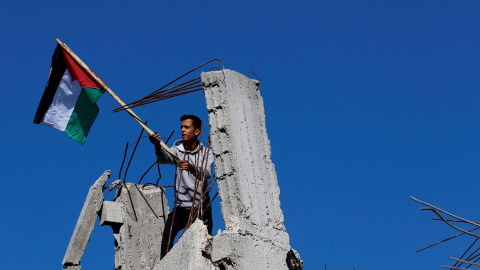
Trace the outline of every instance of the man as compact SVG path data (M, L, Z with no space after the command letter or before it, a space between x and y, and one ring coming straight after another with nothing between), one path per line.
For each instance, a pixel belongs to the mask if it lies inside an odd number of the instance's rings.
M197 207L201 198L201 194L205 193L209 184L207 180L211 177L213 165L213 155L212 151L203 146L197 138L201 132L202 122L196 115L183 115L180 119L182 140L176 141L171 149L174 154L181 159L177 164L169 153L161 147L160 143L161 137L157 134L153 134L149 136L150 141L155 145L155 151L159 164L176 164L175 185L176 205L174 211L169 213L164 229L161 247L161 258L163 258L167 252L167 245L171 250L175 238L178 232L186 227L192 207ZM207 226L209 234L211 234L213 226L211 208L210 206L203 215L203 221ZM202 211L210 204L210 198L208 194L203 198ZM196 181L197 185L196 193L194 196ZM168 244L170 232L171 231L170 244Z

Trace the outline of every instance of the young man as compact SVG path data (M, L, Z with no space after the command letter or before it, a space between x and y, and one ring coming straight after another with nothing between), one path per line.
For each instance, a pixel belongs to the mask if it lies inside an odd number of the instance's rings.
M172 248L174 240L178 232L186 227L192 207L197 207L200 201L201 194L205 192L209 184L208 181L212 174L213 162L213 155L212 151L204 147L197 137L201 133L202 121L196 115L183 115L180 119L182 140L176 141L171 149L174 154L181 159L177 164L169 153L160 146L160 135L154 134L149 136L150 141L155 145L155 152L159 163L176 165L175 184L174 193L179 196L176 200L175 209L169 213L164 229L161 247L161 259L166 255L171 227L170 244L168 250ZM209 234L211 234L213 226L211 208L210 206L203 215L203 221L207 226ZM203 211L210 204L210 197L207 193L203 199ZM196 179L203 180L203 184L199 181L196 194L194 195ZM173 211L175 211L175 215L173 218Z

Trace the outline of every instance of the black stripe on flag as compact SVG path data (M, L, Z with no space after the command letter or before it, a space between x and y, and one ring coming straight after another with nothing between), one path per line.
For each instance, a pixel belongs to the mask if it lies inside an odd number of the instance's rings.
M58 87L67 67L65 63L60 45L57 46L52 57L51 73L49 78L44 92L41 99L34 118L33 122L36 124L40 124L40 123L50 106L52 102Z

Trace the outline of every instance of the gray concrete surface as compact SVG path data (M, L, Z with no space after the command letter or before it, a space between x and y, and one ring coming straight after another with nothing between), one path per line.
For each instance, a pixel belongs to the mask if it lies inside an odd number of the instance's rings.
M81 266L80 265L77 265L73 266L67 266L64 268L62 269L65 270L81 270Z
M231 70L224 70L202 73L201 77L204 88L209 119L212 148L215 158L216 174L223 217L225 223L226 231L214 237L212 248L212 259L217 267L239 269L287 269L286 260L287 254L290 249L289 238L284 225L284 218L280 205L279 196L280 192L274 165L271 160L270 142L266 130L263 100L260 94L258 81L250 79L239 73Z
M65 266L72 266L79 265L85 250L88 243L98 215L103 203L104 197L102 192L106 182L112 173L107 169L100 177L90 188L73 233L69 244L62 263Z
M212 237L208 235L208 230L201 220L197 219L189 228L161 261L160 264L155 267L154 270L176 270L180 269L184 270L205 269L215 269L208 255L205 254L205 250L212 240Z
M165 191L161 188L153 186L144 186L128 183L118 189L115 202L123 204L125 212L123 224L109 224L112 226L115 242L115 269L153 269L160 261L160 249L162 238L162 234L168 212L168 203L165 196Z
M105 202L101 222L112 226L115 242L115 269L153 269L157 270L178 269L214 269L218 270L237 269L247 270L256 269L303 269L299 254L290 247L288 234L284 225L284 219L279 199L280 192L274 165L271 159L270 142L266 131L263 101L260 94L258 81L250 79L241 74L231 70L201 73L209 119L212 150L214 155L221 208L226 230L213 237L208 235L206 226L198 219L185 233L173 247L171 251L160 261L160 247L162 239L162 233L169 210L163 189L151 186L144 187L129 183L118 187L115 202Z
M125 205L122 203L110 201L104 201L102 208L100 219L100 224L101 226L108 225L112 225L114 226L123 224L125 217Z

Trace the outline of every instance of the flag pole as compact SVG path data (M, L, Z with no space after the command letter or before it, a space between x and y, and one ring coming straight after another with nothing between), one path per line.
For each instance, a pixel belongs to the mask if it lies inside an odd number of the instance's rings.
M105 82L96 75L65 43L62 43L57 37L56 41L83 69L99 84L123 107L127 109L125 109L146 131L150 135L155 133L147 126L145 124L124 102L107 86ZM165 149L172 157L177 163L180 159L172 152L172 150L165 145L163 141L160 140L161 147Z

